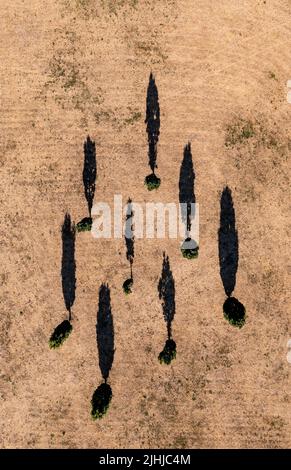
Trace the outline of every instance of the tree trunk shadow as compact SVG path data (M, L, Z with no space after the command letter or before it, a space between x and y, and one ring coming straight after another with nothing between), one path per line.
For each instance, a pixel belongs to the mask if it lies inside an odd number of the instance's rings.
M184 152L180 170L179 185L179 198L181 218L183 223L185 224L185 239L181 247L181 251L183 256L188 259L197 258L199 248L197 242L191 238L191 234L192 220L195 216L195 206L196 200L194 188L195 175L191 150L191 145L189 142L184 148Z
M68 319L64 320L56 327L51 336L49 342L50 348L54 349L60 347L70 334L72 330L71 319L72 321L72 310L71 310L75 300L76 282L75 244L75 227L71 220L70 214L65 214L64 221L62 227L62 264L61 268L62 288L65 306L68 313Z
M134 241L133 218L134 214L133 212L132 201L129 197L128 201L127 206L125 226L125 235L126 253L126 257L129 262L130 266L130 278L126 279L126 280L123 284L123 289L126 295L132 293L133 279L133 272L134 250Z
M222 191L220 203L221 208L220 215L220 226L218 232L218 244L219 254L220 274L221 278L227 298L223 305L224 317L232 325L241 328L245 323L245 307L239 300L231 296L235 288L239 257L239 245L238 234L236 229L235 212L230 188L226 186Z
M231 191L228 187L225 187L222 192L221 196L220 205L221 209L220 214L220 226L218 232L219 252L220 274L226 295L230 296L235 288L236 280L236 275L238 267L239 251L239 247L238 236L235 224L235 211L234 209Z
M153 74L151 73L149 78L149 82L147 91L146 106L146 117L145 121L146 125L146 129L148 136L148 151L149 165L151 169L152 173L146 177L145 182L149 190L156 189L160 186L160 179L155 174L155 170L157 167L157 146L159 138L160 128L160 113L158 91Z
M99 290L99 301L97 317L96 332L97 345L99 357L99 365L102 376L105 382L106 382L109 376L109 373L112 367L114 356L114 334L113 319L111 309L110 290L107 284L102 284Z
M102 418L106 413L109 407L112 397L112 391L110 386L107 382L114 358L114 334L113 319L111 309L110 290L107 284L101 284L99 291L99 300L97 316L96 333L97 346L99 358L99 366L104 382L100 384L93 394L91 401L91 415L94 420Z
M71 220L70 215L66 213L64 220L62 228L62 267L61 271L63 295L66 308L69 314L69 321L71 321L71 309L73 305L75 300L76 282L76 274L75 251L75 227Z
M96 149L95 142L91 140L89 135L84 143L84 155L83 178L84 192L88 207L88 212L89 216L84 218L78 223L76 228L78 232L90 231L92 226L92 219L91 214L95 192L96 180L97 175L96 154Z
M163 350L159 356L159 361L162 363L169 364L176 356L176 344L172 338L172 323L174 319L175 311L175 284L172 272L170 268L169 257L163 253L163 260L162 271L158 286L159 297L162 301L163 314L167 327L167 335L168 337Z

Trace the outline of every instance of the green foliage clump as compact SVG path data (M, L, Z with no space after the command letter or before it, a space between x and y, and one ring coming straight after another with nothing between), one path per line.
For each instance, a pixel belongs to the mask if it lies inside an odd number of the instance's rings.
M246 314L244 305L238 301L235 297L228 297L224 303L223 307L224 315L225 319L232 325L237 327L240 328L245 325L245 318Z
M189 259L193 259L198 257L198 253L199 247L197 247L193 249L185 249L181 248L181 250L183 257Z
M126 295L130 294L131 292L132 294L133 279L131 278L127 279L123 284L123 290Z
M102 383L95 391L92 397L91 402L92 407L91 414L93 420L100 419L105 415L109 407L112 397L112 391L110 386L106 383Z
M92 226L92 218L90 217L84 217L78 224L77 222L76 228L77 232L79 232L90 231Z
M163 364L163 363L168 365L170 364L172 360L176 358L176 344L174 340L170 339L168 339L165 344L163 351L159 354L158 358L160 363Z
M198 257L198 255L199 247L195 241L190 238L187 238L184 242L181 247L181 252L184 258L189 259L194 259Z
M146 176L145 181L145 185L146 185L148 190L151 191L155 189L158 189L160 185L161 181L161 179L157 177L154 173L150 174L151 175Z
M49 342L49 346L52 350L53 349L57 348L62 345L65 340L67 339L71 332L73 328L71 324L68 320L64 320L63 322L56 327L50 338Z

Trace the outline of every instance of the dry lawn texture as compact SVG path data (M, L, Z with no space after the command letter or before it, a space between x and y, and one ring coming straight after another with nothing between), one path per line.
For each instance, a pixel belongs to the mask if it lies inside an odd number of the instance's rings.
M0 441L1 448L130 448L291 447L290 365L286 359L290 327L290 203L291 106L286 99L286 82L290 79L291 1L221 0L48 0L1 0L1 86L0 105L1 226L0 411L2 418ZM83 190L83 144L88 134L95 141L98 173L95 200L112 203L114 194L122 194L124 205L129 197L134 201L178 202L178 185L184 145L190 140L196 176L195 193L200 206L200 252L197 260L183 259L178 240L135 240L134 293L125 297L121 287L129 272L123 240L96 240L87 232L76 235L76 299L72 309L73 332L60 349L50 350L47 343L52 331L67 315L62 294L61 273L62 242L60 229L67 211L76 223L88 213ZM235 296L246 306L247 322L240 331L226 322L221 311L225 296L219 273L217 231L219 226L220 194L226 184L232 189L239 241L239 260ZM109 282L115 334L115 354L109 381L114 395L107 416L93 423L90 414L90 400L101 379L96 342L96 325L99 285ZM159 93L161 122L157 164L161 185L157 192L147 192L143 178L149 173L145 119L146 93L150 71L154 72ZM169 255L176 291L176 312L172 327L178 357L168 366L159 364L157 358L166 340L166 328L158 295L158 281L162 270L163 250Z

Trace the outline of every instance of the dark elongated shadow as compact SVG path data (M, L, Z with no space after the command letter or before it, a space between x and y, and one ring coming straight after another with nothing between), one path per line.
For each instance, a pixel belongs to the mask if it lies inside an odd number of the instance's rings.
M64 220L62 228L62 266L61 270L62 284L63 295L66 308L69 314L69 322L71 319L71 309L75 301L76 279L75 247L75 225L71 222L71 218L69 214L66 214Z
M89 135L84 143L84 155L83 178L84 192L88 207L88 212L89 216L84 218L78 223L76 227L78 232L86 231L90 231L92 226L92 219L91 214L95 192L97 172L96 157L96 151L95 142L91 140Z
M134 237L133 222L133 218L134 214L133 213L132 200L128 199L126 215L125 230L125 237L126 251L126 257L129 262L130 266L130 277L123 284L123 289L126 294L132 293L131 289L133 284L133 272L134 248Z
M96 162L96 151L95 142L91 140L89 135L84 143L84 158L83 179L85 196L87 201L88 207L89 217L91 217L91 213L95 191L95 185L97 173Z
M191 230L191 203L195 203L196 201L194 190L194 186L195 176L190 143L188 143L184 148L184 153L182 162L180 170L179 187L179 200L180 204L183 204L186 210L181 210L182 214L182 220L185 224L186 228L186 238Z
M191 239L191 232L192 220L195 215L195 206L196 200L194 187L195 175L191 150L191 145L189 142L184 148L183 158L180 170L179 187L179 199L182 221L185 225L185 240L181 248L183 256L190 259L198 257L198 246L196 242Z
M176 357L176 344L172 338L172 323L174 319L175 311L175 284L172 272L170 268L169 258L163 253L163 260L162 271L158 286L159 297L162 301L163 314L167 327L167 332L168 338L165 345L164 350L160 353L159 358L160 362L168 364Z
M224 317L228 320L231 325L241 328L245 323L245 307L239 300L231 296L236 284L236 275L238 267L239 253L239 247L238 234L236 229L235 212L230 188L226 186L222 192L220 204L221 208L220 215L220 226L218 232L219 258L220 268L220 274L227 298L223 305Z
M112 367L114 356L114 334L113 319L111 309L110 289L107 284L102 284L99 290L99 303L98 308L96 329L97 345L99 357L99 365L102 376L106 384L109 374Z
M238 267L239 251L238 236L236 228L235 215L231 191L229 187L225 187L221 194L220 207L221 207L220 214L220 226L218 231L219 251L220 274L226 295L230 296L235 288L236 280L236 275Z
M112 397L112 390L110 386L107 382L114 358L114 334L113 319L111 309L110 290L107 284L101 284L99 291L99 302L97 316L96 333L98 353L99 355L99 366L104 382L100 384L94 392L91 401L91 415L94 420L102 418L107 413Z
M149 82L147 91L146 106L146 117L145 121L146 125L146 129L148 136L148 151L149 165L151 169L152 173L146 177L145 182L149 190L156 189L160 186L160 179L155 174L155 170L157 167L157 147L159 138L160 128L160 113L158 91L153 74L151 73L149 78Z
M71 310L75 300L76 280L75 246L75 227L71 220L70 215L66 213L62 227L62 265L61 269L62 287L65 306L68 312L68 318L60 323L55 329L51 335L49 341L49 346L53 349L59 348L71 333L73 328L71 324L72 314Z
M164 318L167 325L168 338L170 339L172 335L172 331L171 326L174 318L175 312L175 284L172 272L170 268L169 258L164 252L163 256L163 260L162 271L158 286L159 297L162 301L162 305Z

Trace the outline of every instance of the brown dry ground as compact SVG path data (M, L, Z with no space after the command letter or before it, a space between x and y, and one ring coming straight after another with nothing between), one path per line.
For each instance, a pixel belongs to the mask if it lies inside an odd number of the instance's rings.
M287 283L291 262L287 243L290 232L290 130L291 108L286 99L286 82L290 78L291 2L287 0L260 1L206 0L103 0L1 1L1 138L1 257L1 389L1 447L123 448L144 447L208 448L213 447L290 447L290 366L286 359L290 317L290 296ZM182 259L177 240L136 241L134 294L125 298L121 286L128 272L123 240L97 241L87 233L78 235L76 244L77 290L73 313L74 332L60 350L50 351L47 340L55 326L66 317L61 285L61 246L60 227L67 210L76 222L87 214L82 182L83 142L88 133L97 142L98 180L95 200L111 202L115 193L140 201L178 201L178 181L184 143L191 141L196 174L196 196L200 206L200 256L195 262ZM225 297L219 273L217 238L220 193L226 183L232 188L240 243L240 257L235 294L247 307L247 323L241 331L232 327L223 319L222 306ZM90 398L101 380L98 364L95 329L99 286L104 281L110 283L116 348L110 380L114 395L108 415L98 423L90 420ZM147 173L147 142L144 121L146 91L150 69L155 73L160 98L161 122L158 162L162 183L158 192L149 193L142 184ZM157 291L164 249L169 254L176 285L176 316L172 327L179 354L171 366L161 366L156 358L165 341L166 330ZM249 139L241 133L245 125L254 128Z

